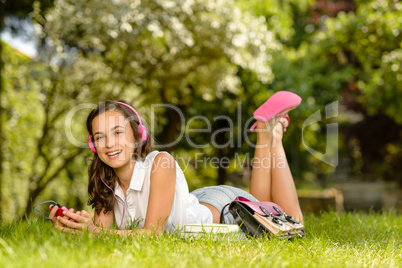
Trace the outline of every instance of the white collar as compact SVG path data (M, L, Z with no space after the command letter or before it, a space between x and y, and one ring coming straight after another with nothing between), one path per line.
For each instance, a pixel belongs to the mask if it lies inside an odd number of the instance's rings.
M141 163L141 159L137 159L135 163L130 183L128 189L132 189L137 191L141 191L143 183L144 183L145 176L144 172L141 172L142 167ZM116 181L115 191L115 195L120 197L123 201L125 198L125 196L123 191L119 183L117 182Z
M144 160L143 162L140 158L136 160L133 172L130 183L129 188L137 191L141 191L145 178L145 177Z
M148 168L153 168L151 167L153 166L149 167L147 166L153 164L153 158L148 156L152 155L156 155L159 151L153 151L146 156L145 159L141 158L138 158L135 163L130 183L129 188L130 189L132 189L136 191L141 191L144 183L145 177L145 173ZM120 183L117 183L115 189L115 193L124 200L124 194L119 184Z

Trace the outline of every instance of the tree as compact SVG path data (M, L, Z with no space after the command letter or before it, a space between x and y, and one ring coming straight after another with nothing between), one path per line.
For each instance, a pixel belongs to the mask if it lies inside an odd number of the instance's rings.
M197 106L195 112L199 114L209 114L209 106L213 105L215 114L225 114L228 109L234 110L238 102L232 101L228 104L226 97L240 95L240 85L237 73L240 68L256 73L256 79L264 83L269 82L273 76L269 66L271 52L280 48L270 31L266 28L264 19L251 16L247 13L243 13L230 1L210 2L201 0L180 2L176 1L166 2L155 1L143 2L122 1L110 4L106 8L98 1L61 1L47 16L47 28L51 30L54 43L60 47L67 46L76 48L85 55L101 55L106 65L110 66L115 74L120 80L132 84L141 89L142 103L157 103L172 104L179 108L186 116L194 114L187 109L194 108L198 99L205 103ZM159 111L166 119L157 138L161 144L168 144L175 140L180 130L180 122L178 113L169 109ZM164 149L171 151L173 146ZM225 105L216 104L226 101Z
M339 100L348 113L353 112L362 116L363 120L358 123L340 121L342 138L339 149L344 156L351 156L355 163L351 168L359 176L369 180L380 178L402 182L400 166L402 142L400 133L401 119L397 112L401 106L400 70L401 30L401 5L396 1L279 1L239 1L244 8L258 15L264 16L267 21L268 29L272 30L283 45L283 50L273 53L272 69L275 79L267 86L273 90L291 90L299 94L308 102L307 106L303 104L296 110L291 113L305 118L315 110L335 100ZM292 171L310 172L312 162L322 170L327 170L328 175L335 170L317 162L302 149L298 152L300 161L309 160L299 169L292 166ZM321 149L325 149L325 143L320 142L326 134L325 127L319 125L315 134L305 137ZM292 120L292 125L297 124L300 129L302 120ZM285 140L285 146L289 147L289 141ZM339 118L345 118L345 114L341 114ZM298 138L296 133L292 133L294 138ZM251 84L248 80L243 84ZM293 158L291 153L290 165Z
M5 26L5 17L14 17L18 20L27 18L29 13L33 10L33 0L2 0L0 3L0 33L2 32ZM0 221L2 218L2 192L3 170L3 146L4 142L3 127L2 122L0 122ZM3 55L3 44L4 43L0 42L0 100L4 99L3 98L3 70L4 66ZM53 4L53 0L40 0L39 2L41 3L43 8L42 10L45 11ZM12 31L21 33L23 31L17 22L17 25L12 25L11 28ZM0 118L2 118L3 108L1 101L0 104Z
M346 69L350 71L339 76L339 80L342 84L341 92L348 109L363 115L363 120L346 128L345 133L348 140L356 145L350 148L352 152L357 150L361 152L361 158L354 158L357 164L361 165L361 170L366 180L372 180L379 177L383 179L397 181L402 188L402 180L400 163L402 159L401 149L402 145L401 127L402 120L398 113L402 104L402 70L401 66L402 54L402 36L400 32L402 25L401 15L402 5L395 1L356 1L356 12L340 12L336 18L329 19L326 23L327 31L317 35L317 42L313 48L322 57L326 57L334 70L339 75Z
M115 97L113 90L118 89L123 95L126 85L115 80L109 76L103 63L92 59L84 58L78 54L72 59L64 53L56 51L51 46L42 49L39 56L40 60L32 60L15 56L13 50L9 48L5 56L5 92L4 105L5 113L2 119L7 122L5 132L5 147L6 151L4 176L8 191L4 192L5 196L8 219L14 215L18 215L22 218L29 215L32 211L32 206L37 198L46 191L48 196L58 192L73 173L79 179L85 176L86 167L84 155L87 138L85 130L85 118L90 108L95 107L94 101ZM85 104L85 110L79 110L71 120L67 120L68 113L74 111L81 104ZM58 196L59 203L69 198L62 199ZM57 185L50 185L57 181ZM25 99L20 99L23 94ZM132 96L132 92L126 96Z
M33 202L43 195L51 196L59 189L54 182L85 174L85 155L82 149L69 141L67 136L61 133L65 117L71 109L82 103L88 102L92 103L109 98L126 98L129 102L139 105L147 101L174 104L185 110L191 108L194 98L207 100L216 99L223 101L224 94L237 93L240 85L236 73L239 68L252 71L261 82L271 81L272 75L269 66L269 52L281 48L264 25L264 21L243 13L237 8L226 8L226 2L211 3L202 1L184 3L150 2L138 4L128 1L114 2L106 7L101 1L59 1L45 16L37 4L34 11L37 33L42 40L37 61L29 61L23 72L10 71L16 66L8 65L7 82L7 98L12 98L14 92L20 88L29 89L30 95L39 97L28 105L7 100L7 116L15 114L22 132L28 123L32 129L29 144L31 149L22 157L28 139L15 147L16 135L7 129L7 147L12 156L7 156L7 178L13 174L14 180L8 179L9 188L21 181L23 186L8 194L16 195L22 192L23 198L13 207L14 213L29 216ZM84 114L78 114L71 126L85 144ZM159 126L171 125L178 132L179 126L173 115L168 115L166 121ZM27 119L23 121L26 106L34 107L35 113L26 113ZM16 163L11 162L14 157L20 157L24 170ZM173 132L164 142L171 140L177 133ZM200 114L208 111L200 104ZM226 104L221 110L228 109ZM234 102L228 106L233 108Z

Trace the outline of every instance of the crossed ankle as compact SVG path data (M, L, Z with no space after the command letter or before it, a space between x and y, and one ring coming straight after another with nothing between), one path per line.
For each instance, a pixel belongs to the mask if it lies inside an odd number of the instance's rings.
M271 144L271 148L276 148L282 146L283 146L282 143L282 139L280 138L273 138Z
M257 134L257 145L270 145L272 143L273 137L271 133L269 134Z

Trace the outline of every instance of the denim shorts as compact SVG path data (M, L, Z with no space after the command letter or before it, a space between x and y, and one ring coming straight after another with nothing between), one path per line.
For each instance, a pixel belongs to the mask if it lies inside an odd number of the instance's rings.
M249 193L241 189L226 185L220 185L216 186L210 186L197 189L191 192L191 194L195 195L199 201L210 204L216 208L221 212L224 206L228 204L234 200L237 196L241 196L246 198L254 202L259 202L256 198ZM235 220L228 210L228 205L224 211L224 222L227 224L236 224Z

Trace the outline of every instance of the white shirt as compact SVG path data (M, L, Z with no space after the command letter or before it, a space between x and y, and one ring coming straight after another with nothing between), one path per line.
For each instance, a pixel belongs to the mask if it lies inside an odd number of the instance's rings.
M123 191L118 183L116 184L115 191L116 198L121 201L115 202L114 209L115 220L119 227L121 223L123 214L123 203L126 201L123 223L121 229L130 229L130 223L138 223L137 228L143 228L145 221L150 193L150 179L151 171L154 159L159 152L153 151L147 155L145 159L137 159L135 165L131 180L130 185L126 193L126 199ZM186 224L212 223L212 212L205 206L201 205L196 197L189 192L188 186L183 171L175 160L176 170L176 180L174 198L172 209L165 228L165 232L172 231L182 228Z

